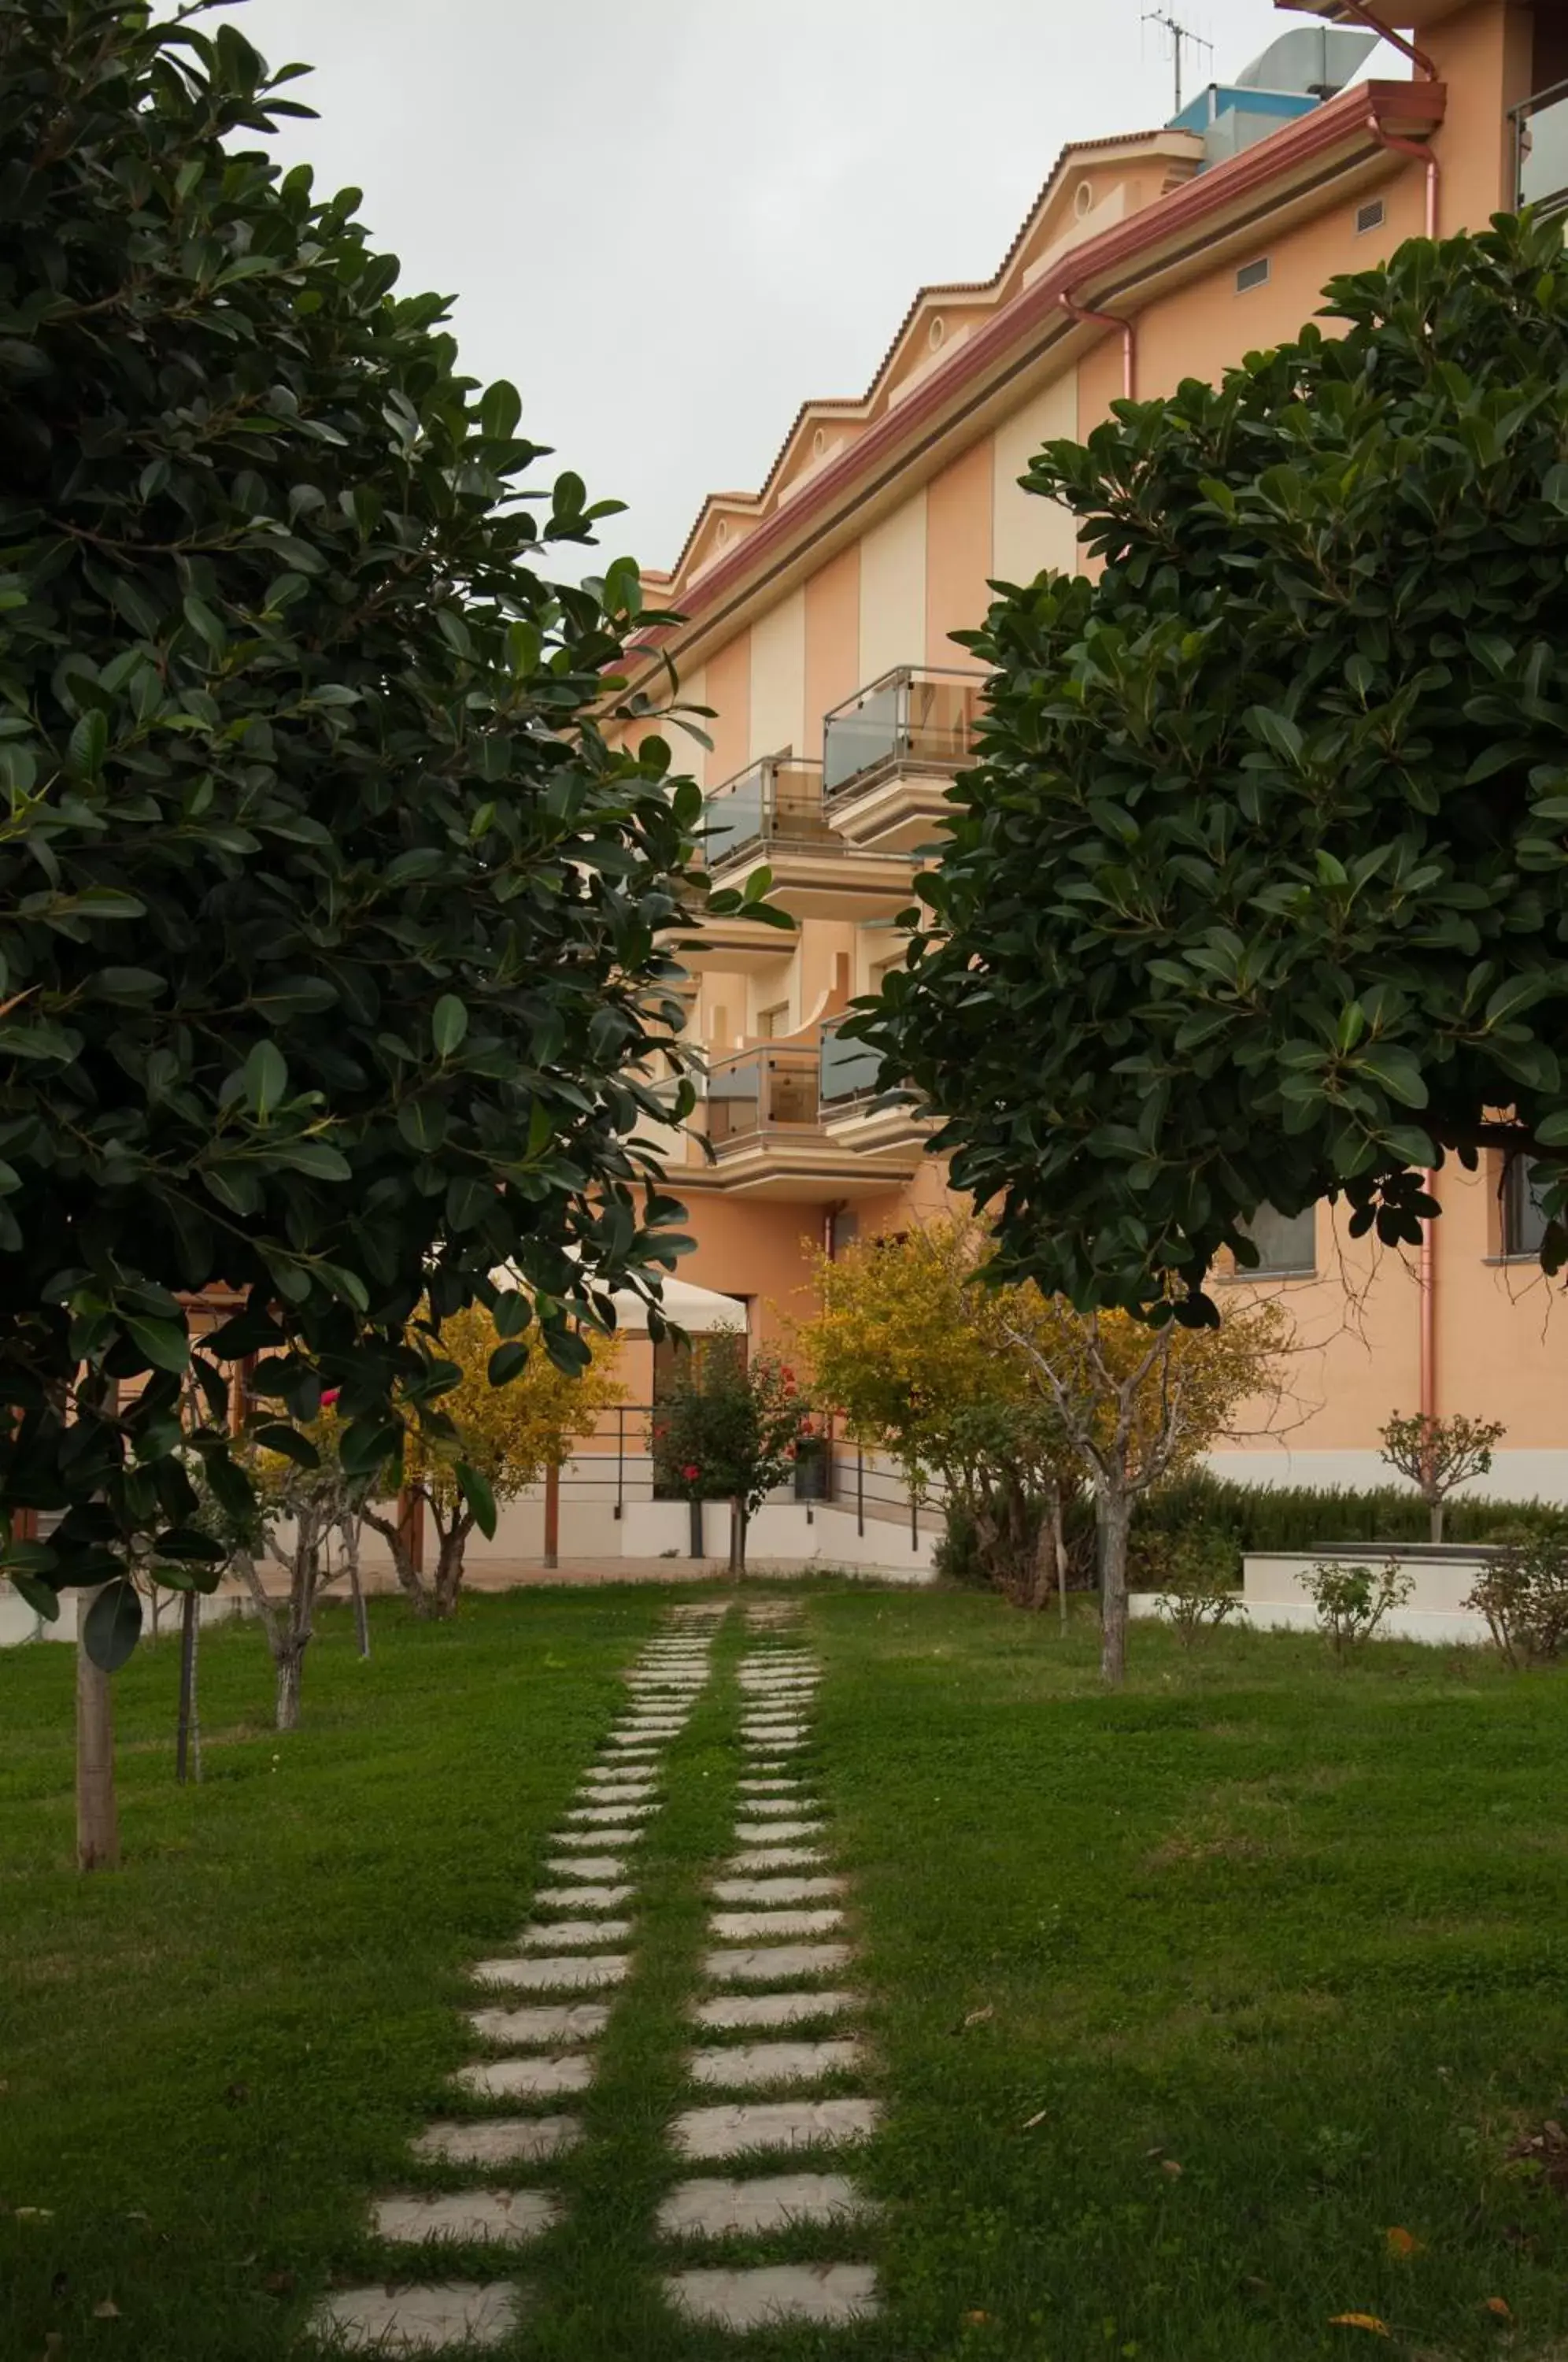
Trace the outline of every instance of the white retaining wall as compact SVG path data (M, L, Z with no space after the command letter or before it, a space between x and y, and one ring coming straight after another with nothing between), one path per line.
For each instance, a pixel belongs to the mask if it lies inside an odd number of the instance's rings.
M1484 1617L1463 1605L1487 1562L1480 1553L1420 1546L1384 1549L1327 1544L1316 1552L1259 1552L1244 1556L1242 1595L1244 1621L1253 1629L1317 1630L1317 1611L1304 1580L1320 1562L1369 1567L1375 1574L1392 1557L1413 1580L1411 1597L1404 1606L1390 1610L1378 1627L1378 1636L1447 1644L1483 1645L1491 1639ZM1148 1618L1163 1613L1161 1594L1132 1594L1129 1612Z

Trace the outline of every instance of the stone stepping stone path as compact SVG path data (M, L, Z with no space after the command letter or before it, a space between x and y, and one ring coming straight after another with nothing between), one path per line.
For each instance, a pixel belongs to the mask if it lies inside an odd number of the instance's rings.
M728 1606L723 1602L673 1608L628 1675L629 1706L551 1838L545 1885L511 1955L477 1961L469 1973L479 1987L531 1997L521 2005L481 2006L466 2014L469 2031L499 2056L474 2058L453 2075L454 2116L429 2124L409 2143L411 2161L452 2172L544 2167L579 2143L581 2126L558 2103L590 2089L594 2076L593 2047L608 2023L611 2002L573 2000L576 1993L613 1992L631 1974L635 1881L628 1858L659 1808L658 1765L708 1678L710 1650ZM486 2352L512 2343L528 2312L528 2290L513 2276L456 2280L422 2268L453 2243L494 2249L499 2259L549 2235L566 2211L556 2191L469 2180L458 2188L391 2191L371 2200L368 2235L387 2250L387 2280L329 2294L311 2315L310 2334L335 2353L392 2356ZM718 2321L717 2299L693 2299L690 2318Z
M876 2132L880 2112L874 2098L842 2089L864 2075L864 2042L843 2025L861 2008L860 1996L842 1980L855 1955L845 1937L845 1880L834 1872L824 1841L827 1825L805 1763L817 1678L815 1659L795 1642L801 1611L792 1602L747 1602L748 1647L738 1670L743 1757L734 1855L712 1882L702 1991L689 2010L695 2040L686 2065L690 2090L748 2095L683 2108L668 2127L675 2158L692 2164L740 2161L735 2179L698 2176L678 2181L657 2210L656 2229L674 2252L663 2286L669 2304L687 2322L735 2334L790 2324L851 2325L879 2310L876 2267L861 2261L774 2262L731 2268L688 2261L703 2245L787 2233L798 2252L801 2227L862 2223L876 2212L851 2175L840 2169L778 2170L779 2158L850 2150Z

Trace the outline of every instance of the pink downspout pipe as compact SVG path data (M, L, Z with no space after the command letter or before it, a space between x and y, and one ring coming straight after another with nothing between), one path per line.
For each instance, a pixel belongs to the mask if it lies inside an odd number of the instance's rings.
M1408 57L1426 81L1438 80L1437 67L1430 55L1402 35L1385 25L1363 0L1341 0L1341 5L1367 28Z
M1425 233L1428 239L1436 239L1439 234L1441 165L1439 159L1429 144L1412 140L1387 132L1374 115L1368 116L1368 127L1382 148L1403 154L1422 163L1426 175Z
M1123 368L1123 399L1135 399L1135 331L1133 323L1126 318L1078 305L1068 292L1064 292L1060 298L1061 305L1075 321L1103 326L1120 333L1122 342Z
M1420 1413L1424 1421L1430 1422L1437 1418L1436 1274L1434 1217L1423 1217L1419 1264L1420 1306L1419 1367ZM1436 1172L1430 1168L1423 1172L1423 1187L1428 1194L1435 1194Z

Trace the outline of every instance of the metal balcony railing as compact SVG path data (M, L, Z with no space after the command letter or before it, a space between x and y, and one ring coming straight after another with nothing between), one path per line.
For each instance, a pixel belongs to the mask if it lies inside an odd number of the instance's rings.
M901 761L960 769L969 761L985 676L949 668L901 667L889 672L828 713L824 721L823 794L828 803L865 782L872 775Z
M1531 97L1509 112L1513 128L1517 202L1519 206L1530 205L1550 215L1568 209L1568 83L1562 83Z
M716 1151L768 1134L817 1130L820 1124L819 1054L815 1048L757 1049L716 1062L710 1069L706 1096L708 1137Z
M705 857L709 868L715 871L729 861L780 843L843 851L842 843L823 815L822 765L780 756L757 762L708 796L704 804Z

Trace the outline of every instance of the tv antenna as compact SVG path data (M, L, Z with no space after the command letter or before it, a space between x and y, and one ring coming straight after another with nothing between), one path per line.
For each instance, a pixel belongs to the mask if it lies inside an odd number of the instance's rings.
M1146 24L1152 21L1165 29L1171 37L1174 70L1175 95L1174 114L1180 115L1183 104L1184 44L1212 53L1213 44L1183 25L1168 11L1158 9L1145 9L1142 21Z

